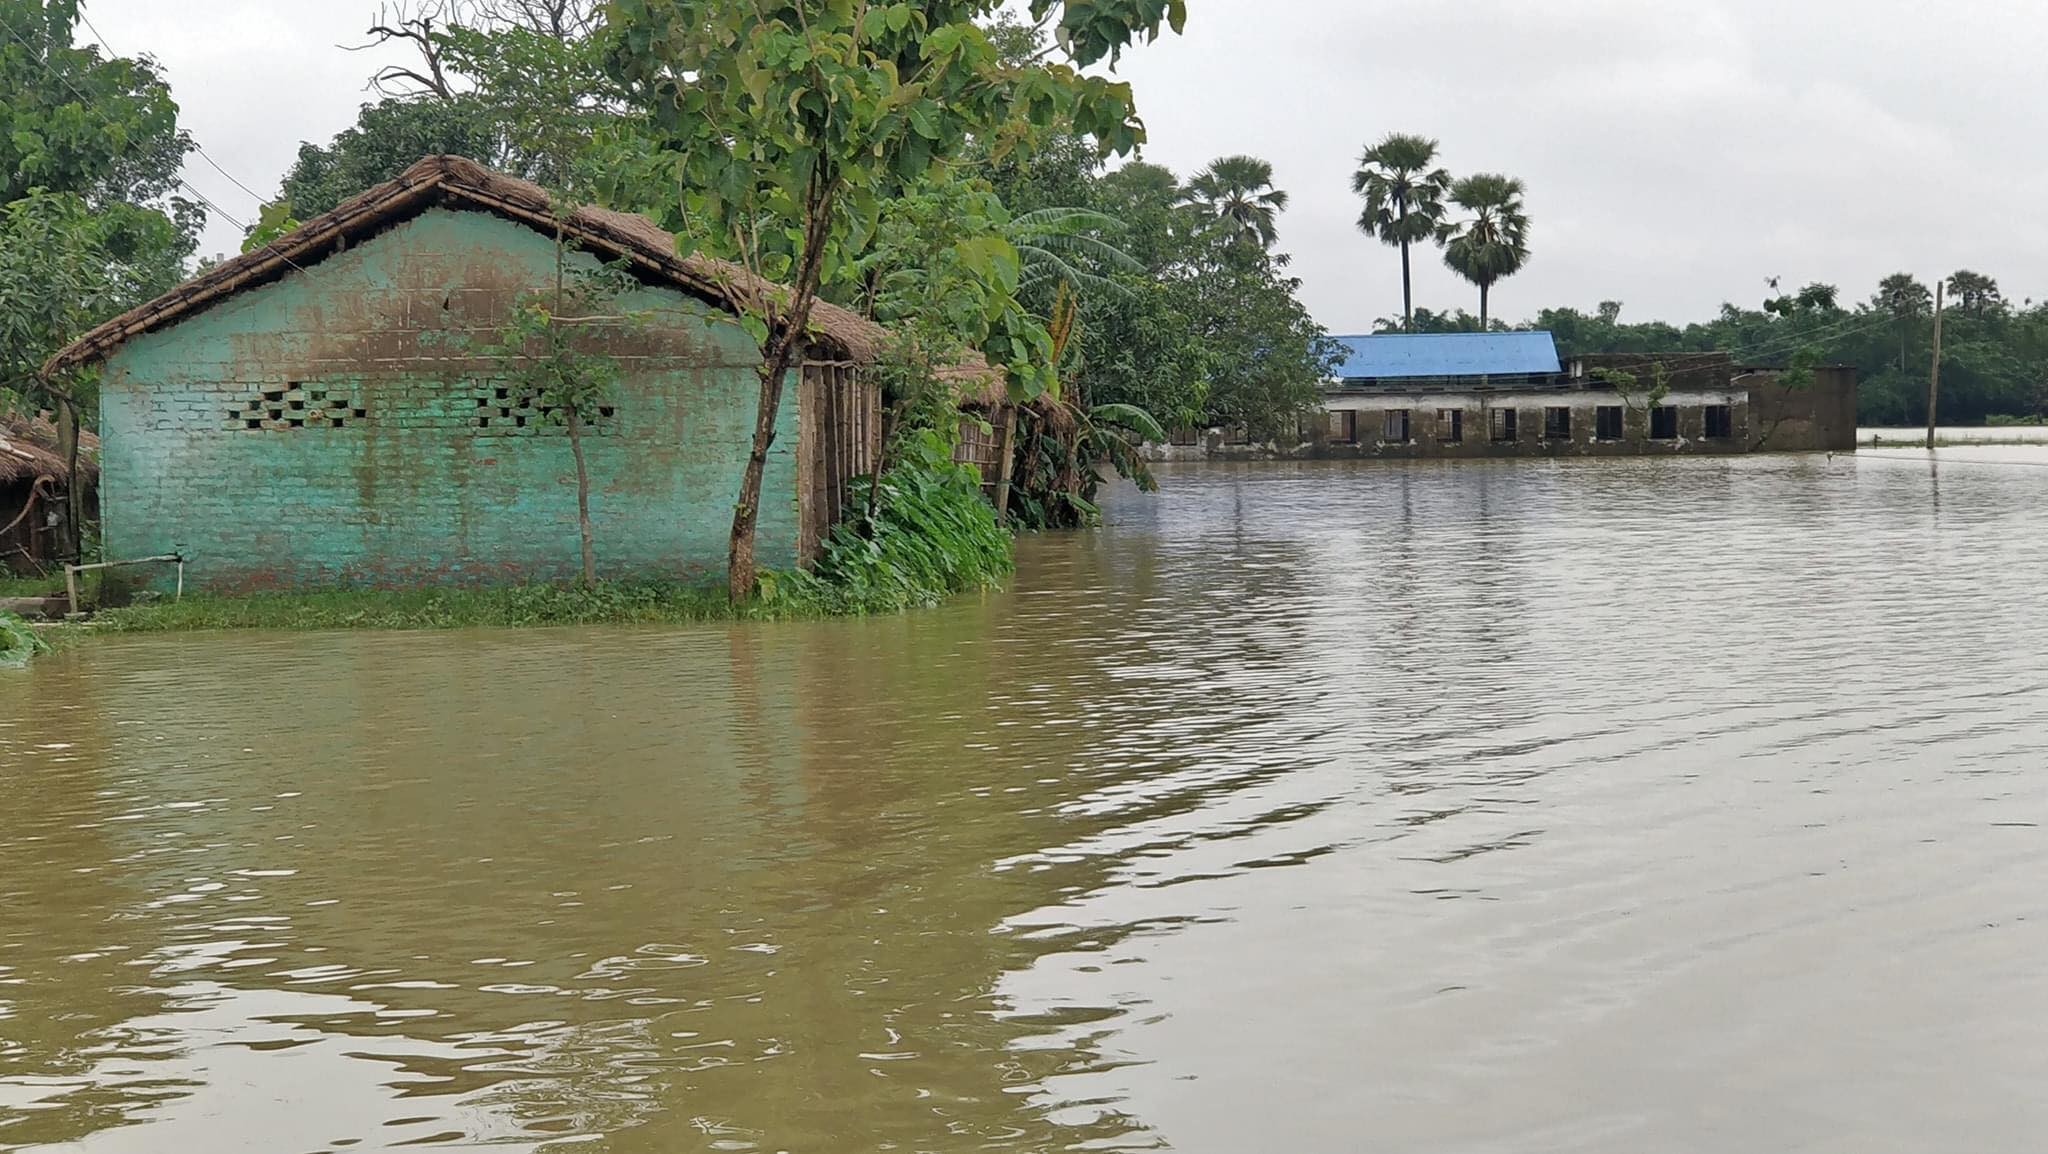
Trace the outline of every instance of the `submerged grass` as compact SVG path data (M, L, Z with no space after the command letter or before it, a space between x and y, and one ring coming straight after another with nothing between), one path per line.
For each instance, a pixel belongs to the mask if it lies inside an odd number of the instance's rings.
M307 630L368 629L404 630L567 625L684 623L777 615L762 603L728 604L721 590L678 585L601 583L591 586L539 585L470 589L342 590L225 596L203 595L103 611L79 629L90 632L134 633L229 629Z
M49 645L32 626L18 616L0 613L0 667L18 667L26 664L31 658L48 651Z
M198 595L102 611L89 622L50 628L43 633L61 644L95 634L240 629L283 630L407 630L635 624L687 624L728 620L768 620L890 613L935 604L951 595L990 587L1011 571L1011 539L980 494L978 474L950 460L950 446L935 437L909 444L899 463L884 475L871 519L863 512L836 528L812 571L764 574L759 597L735 605L729 602L722 587L659 583L540 584L508 587L286 592L236 596Z

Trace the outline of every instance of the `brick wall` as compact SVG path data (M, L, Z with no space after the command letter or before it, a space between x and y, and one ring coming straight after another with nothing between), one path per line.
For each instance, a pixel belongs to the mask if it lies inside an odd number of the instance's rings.
M435 209L338 255L123 346L110 361L103 387L103 520L109 557L185 553L188 584L211 588L507 582L573 576L578 566L574 465L566 435L479 356L520 294L553 284L552 239L488 214ZM622 382L586 443L596 550L602 576L712 578L723 571L727 531L757 407L757 351L743 330L712 308L671 289L638 288L619 304L641 319L596 338L621 364ZM797 544L795 387L789 387L764 484L758 555L764 567L794 564Z

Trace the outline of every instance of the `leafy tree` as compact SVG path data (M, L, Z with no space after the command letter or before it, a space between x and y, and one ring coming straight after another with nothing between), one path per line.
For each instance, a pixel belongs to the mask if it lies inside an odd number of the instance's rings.
M458 154L589 202L620 191L615 177L624 160L645 150L635 146L639 119L626 93L609 80L602 66L601 22L595 0L428 0L412 7L386 6L371 29L372 45L410 47L418 60L384 67L371 80L384 99L362 106L356 124L325 145L304 143L283 184L280 200L299 219L323 213L371 186L390 180L425 154Z
M1495 283L1522 270L1530 255L1527 239L1529 222L1522 200L1524 189L1520 180L1497 174L1479 174L1456 181L1450 193L1452 203L1472 214L1470 219L1449 227L1445 235L1445 262L1454 271L1480 289L1479 329L1488 328L1490 290Z
M1277 242L1277 219L1288 203L1288 193L1274 187L1272 163L1246 154L1220 158L1196 174L1182 191L1182 201L1198 210L1202 215L1216 222L1228 236L1267 250Z
M179 184L179 170L194 144L177 123L178 109L154 61L146 57L104 59L97 45L74 46L79 0L0 0L0 89L8 95L0 104L0 200L15 201L34 188L78 194L95 212L117 202L146 206L162 202Z
M1185 20L1184 0L1032 0L1031 18L1055 23L1058 51L1027 66L1006 65L981 25L1001 7L996 0L939 0L869 5L839 0L612 0L609 65L616 81L649 100L692 233L758 276L786 283L788 289L748 299L744 320L760 349L760 400L753 443L735 505L729 552L728 594L736 601L752 594L756 581L754 543L761 484L786 377L803 342L820 288L845 274L877 226L884 200L921 181L936 163L965 156L974 137L1017 125L1065 126L1112 151L1128 151L1142 140L1128 85L1080 71ZM1043 349L1012 344L988 349L1010 370L1013 388L1029 394L1050 387Z
M607 266L596 270L568 269L569 246L558 228L555 240L554 282L551 293L526 293L513 308L511 320L482 352L502 364L505 379L538 398L535 407L543 419L565 425L576 475L581 579L585 585L596 584L597 572L590 508L590 483L583 439L586 428L603 416L604 402L616 391L620 372L616 359L601 351L591 351L593 335L638 319L617 313L617 302L633 283L629 273Z
M184 159L195 145L177 125L178 108L152 59L104 58L96 45L74 46L78 0L0 0L0 115L0 204L15 202L37 191L75 196L98 221L92 231L114 269L118 292L104 304L123 307L165 290L181 278L205 218L196 203L173 196Z
M339 133L326 146L302 142L296 159L284 177L280 200L291 216L306 219L328 211L372 186L391 180L424 156L440 154L460 155L495 167L503 160L502 134L477 105L461 99L453 101L425 100L387 100L362 106L355 125Z
M103 240L104 223L78 195L37 190L0 207L0 409L36 410L48 406L53 399L40 377L41 366L53 352L99 320L120 298L119 286L109 267Z
M1260 251L1247 260L1245 247L1233 238L1205 229L1189 237L1183 255L1164 275L1175 307L1194 322L1193 336L1200 345L1207 379L1204 404L1208 424L1245 428L1260 440L1291 431L1296 418L1319 402L1321 387L1336 363L1335 346L1298 300L1299 280L1285 275L1278 260Z
M1400 250L1402 263L1403 317L1411 331L1414 314L1409 247L1438 238L1445 213L1445 199L1451 192L1452 181L1447 171L1436 165L1438 142L1424 136L1395 133L1366 149L1353 176L1352 189L1365 203L1357 226L1366 234Z

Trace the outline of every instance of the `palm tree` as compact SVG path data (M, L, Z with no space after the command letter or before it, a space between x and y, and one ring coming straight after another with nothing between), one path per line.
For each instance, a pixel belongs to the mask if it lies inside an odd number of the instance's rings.
M1891 313L1898 324L1900 347L1899 367L1901 372L1907 371L1909 336L1916 320L1926 315L1931 307L1932 296L1929 290L1909 273L1900 272L1885 277L1878 287L1878 302Z
M1451 190L1450 201L1473 215L1461 224L1444 228L1445 264L1480 289L1479 317L1481 332L1488 326L1490 288L1499 280L1517 273L1531 256L1527 241L1529 222L1523 203L1524 186L1520 180L1499 174L1478 174L1458 180Z
M1220 158L1193 177L1181 192L1181 201L1219 222L1235 238L1269 249L1277 240L1277 215L1288 205L1288 193L1273 187L1274 170L1270 162L1245 154Z
M1447 171L1435 166L1438 142L1425 137L1395 133L1365 151L1352 180L1353 190L1365 200L1358 224L1361 231L1401 250L1404 326L1412 330L1413 312L1409 248L1413 244L1438 238L1444 212L1444 199L1453 184Z

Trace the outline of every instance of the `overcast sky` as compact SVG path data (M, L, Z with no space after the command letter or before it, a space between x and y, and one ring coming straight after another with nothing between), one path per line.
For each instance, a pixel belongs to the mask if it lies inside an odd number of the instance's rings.
M1357 234L1349 177L1363 144L1394 130L1437 136L1451 172L1503 171L1525 179L1534 224L1532 265L1493 293L1495 314L1517 320L1546 305L1621 300L1630 319L1703 320L1725 300L1758 304L1768 277L1838 283L1846 300L1867 297L1881 275L1904 268L1928 279L1965 266L1992 274L2015 301L2046 290L2048 141L2036 127L2048 41L2048 8L2030 0L1401 0L1190 0L1189 29L1125 57L1152 138L1146 157L1186 174L1216 156L1245 151L1270 159L1293 201L1280 226L1310 309L1334 332L1362 331L1400 308L1397 254ZM259 194L271 194L301 140L323 141L352 122L374 59L335 47L361 41L372 0L87 0L90 19L120 53L150 52L164 62L188 127L216 162ZM1476 308L1476 295L1429 253L1418 254L1417 305ZM187 177L237 220L253 218L256 201L195 156ZM238 248L239 229L216 220L205 251Z

